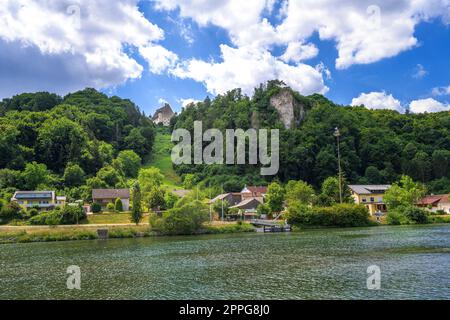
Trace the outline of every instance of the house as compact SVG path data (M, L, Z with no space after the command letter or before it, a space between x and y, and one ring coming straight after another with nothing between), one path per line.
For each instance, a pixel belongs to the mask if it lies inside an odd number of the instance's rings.
M351 194L354 199L356 204L362 204L366 206L369 211L370 215L373 215L377 212L386 212L387 210L386 205L383 201L383 197L385 193L392 185L349 185L350 191L351 189Z
M442 195L430 195L423 198L417 203L418 206L426 208L432 212L442 211L446 214L450 214L450 196L449 194L446 194Z
M169 104L166 103L162 108L157 109L153 117L152 116L152 121L156 124L163 124L164 126L168 126L170 125L170 121L171 119L175 114Z
M233 206L237 204L242 201L242 197L241 193L224 193L226 194L221 194L212 199L209 203L212 204L218 201L227 201L229 205L229 206Z
M66 197L61 196L56 196L55 191L16 191L11 199L11 202L15 202L25 209L35 207L41 210L50 210L56 207L64 207L66 203Z
M267 193L267 187L263 186L245 186L243 190L241 192L245 198L254 197L265 197L265 196Z
M257 208L261 203L262 205L263 201L257 198L247 198L242 200L242 201L235 205L230 207L230 209L234 208L239 209L239 212L242 216L244 220L254 219L257 215Z
M124 212L125 211L129 211L130 207L130 189L92 189L92 197L93 203L97 203L102 206L102 210L106 209L108 203L115 203L117 198L121 199Z

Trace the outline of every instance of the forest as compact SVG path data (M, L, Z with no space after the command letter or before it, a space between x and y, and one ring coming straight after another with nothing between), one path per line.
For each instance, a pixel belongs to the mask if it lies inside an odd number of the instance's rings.
M133 102L115 96L109 97L92 89L86 89L63 97L45 92L20 94L0 102L0 183L1 197L8 201L15 190L57 190L59 194L67 195L71 199L89 199L92 188L127 187L127 179L136 177L143 158L151 152L156 129L150 119L144 115Z
M257 165L222 166L188 165L180 165L176 167L177 172L194 183L205 185L223 185L226 191L238 191L245 185L264 185L274 179L284 183L290 180L303 180L318 189L327 177L336 176L338 171L337 150L337 142L333 134L336 127L341 131L340 146L343 174L347 182L363 184L385 184L392 183L400 179L401 175L408 175L416 181L426 184L430 193L450 193L450 112L415 114L409 113L403 114L390 110L370 110L362 106L355 107L338 105L321 95L316 94L306 97L286 87L283 82L274 80L259 86L251 97L242 94L239 88L225 94L190 105L171 121L172 128L185 128L192 131L194 121L199 120L203 122L203 130L210 128L241 128L245 130L252 127L280 129L280 169L276 177L261 177ZM307 111L303 120L290 129L286 129L281 122L276 109L270 104L270 98L281 90L290 90L297 104Z

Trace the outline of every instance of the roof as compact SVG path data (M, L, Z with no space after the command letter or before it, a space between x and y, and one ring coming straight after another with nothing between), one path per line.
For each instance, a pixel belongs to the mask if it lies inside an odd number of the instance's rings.
M420 205L431 205L439 203L439 202L448 203L450 202L449 195L447 194L443 195L430 195L423 198L417 203Z
M251 192L254 193L260 193L264 194L267 193L267 187L265 186L246 186L243 191L246 189Z
M359 194L372 194L383 193L391 187L391 185L349 185L349 187L354 193Z
M56 191L16 191L14 194L13 199L45 199L50 198L48 199L53 199L55 192Z
M123 199L130 198L130 190L128 189L93 189L92 192L92 198L95 199L114 199L118 198Z
M256 198L250 198L246 199L235 205L229 208L239 208L244 206L255 201L258 201L256 202L261 203L261 201Z
M168 118L172 117L174 114L173 110L172 109L169 104L166 103L164 106L156 110L156 111L153 117L152 116L152 120L156 120L158 119L158 115L161 114L163 117Z

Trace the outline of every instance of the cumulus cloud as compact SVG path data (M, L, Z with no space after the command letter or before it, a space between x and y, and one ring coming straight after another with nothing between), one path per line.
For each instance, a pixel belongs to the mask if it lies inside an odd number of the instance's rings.
M2 71L0 75L0 96L5 96L26 90L49 90L61 93L89 86L100 88L118 85L129 79L140 78L144 68L130 55L134 48L153 48L151 44L164 38L164 31L146 19L137 7L138 0L121 0L117 1L99 0L79 0L75 2L70 0L1 0L0 5L0 48ZM152 61L152 67L158 72L162 67L156 62ZM167 53L158 55L164 60L163 67L168 58ZM16 77L18 81L11 81L9 77ZM4 72L4 66L10 72ZM35 65L37 60L41 65Z
M210 62L194 59L186 61L170 71L176 76L182 78L189 78L204 83L208 91L213 94L219 94L235 88L241 88L245 94L252 95L255 85L274 79L282 79L293 88L301 93L306 95L314 93L325 93L329 90L324 84L321 72L308 65L300 63L294 66L285 63L273 56L268 51L256 49L252 47L233 48L223 44L220 46L222 55L222 62Z
M427 112L429 113L433 112L450 111L449 105L444 104L432 98L429 98L425 99L421 99L412 101L409 106L409 110L414 113L423 113Z
M288 44L285 53L280 57L282 61L289 62L298 62L316 57L319 51L317 47L313 44L303 44L300 42L292 42Z
M212 23L228 31L235 46L262 46L267 48L273 45L288 45L293 43L286 53L284 60L299 59L299 43L307 43L307 39L317 32L321 40L335 40L338 53L336 68L343 69L355 64L369 64L396 55L417 45L418 41L413 34L417 24L438 17L447 25L450 21L450 2L446 0L412 1L408 0L393 1L389 0L377 1L377 5L373 5L373 0L348 1L336 0L316 0L286 1L282 3L280 15L281 23L275 26L262 17L267 7L273 6L272 1L260 0L200 1L178 0L155 0L158 9L173 10L179 8L181 17L190 17L202 27Z
M351 103L352 106L358 106L363 105L367 108L372 109L385 109L394 110L399 112L403 112L404 110L399 100L395 99L392 94L388 94L384 92L377 92L363 93L358 97L353 99Z
M149 66L150 71L156 74L161 74L165 71L170 67L173 67L178 59L178 56L174 53L159 45L150 44L150 45L143 47L139 48L139 53L145 58Z

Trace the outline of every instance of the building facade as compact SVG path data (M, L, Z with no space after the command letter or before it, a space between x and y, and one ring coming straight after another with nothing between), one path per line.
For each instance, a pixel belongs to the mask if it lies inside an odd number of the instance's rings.
M11 199L11 202L15 202L25 209L33 208L38 208L41 210L50 210L56 207L64 207L66 203L66 197L62 196L56 196L55 191L16 191Z
M432 212L437 212L441 211L445 213L446 214L450 214L450 196L449 194L446 194L442 195L430 195L425 197L419 201L418 206L425 208Z
M383 200L384 195L387 190L392 186L390 185L349 185L350 191L351 189L351 194L354 199L356 204L360 204L365 205L371 215L381 212L383 213L387 212L387 207Z
M122 201L123 211L129 211L130 207L130 189L92 189L92 197L93 203L97 203L101 205L102 209L104 211L109 203L115 203L116 199L118 198Z

